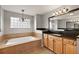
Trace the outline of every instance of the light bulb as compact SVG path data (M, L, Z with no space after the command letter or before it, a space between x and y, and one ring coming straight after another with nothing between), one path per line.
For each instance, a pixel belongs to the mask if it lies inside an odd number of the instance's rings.
M63 13L67 13L68 11L68 9L67 8L63 8Z
M56 12L55 11L56 15L60 15L58 14L60 13Z
M53 13L53 16L55 16L55 13Z
M73 13L68 14L71 15L73 15Z
M59 13L62 14L62 12L63 11L59 10Z

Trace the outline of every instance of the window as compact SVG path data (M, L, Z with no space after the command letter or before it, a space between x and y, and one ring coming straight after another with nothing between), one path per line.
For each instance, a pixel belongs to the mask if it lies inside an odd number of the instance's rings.
M10 22L10 28L30 28L30 19L25 19L25 21L21 21L20 18L12 17L10 18L11 22L10 20L11 24Z

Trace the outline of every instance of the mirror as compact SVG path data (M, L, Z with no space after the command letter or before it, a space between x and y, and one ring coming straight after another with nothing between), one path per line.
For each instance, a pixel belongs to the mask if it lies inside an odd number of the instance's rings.
M50 30L54 30L67 29L79 29L79 22L75 22L70 20L60 19L62 20L51 20L50 23Z
M50 29L52 30L56 30L65 29L70 30L74 29L75 30L79 30L79 11L77 11L75 12L71 14L72 13L68 14L65 15L52 18L50 18Z
M79 24L75 22L66 22L66 28L70 28L79 29Z

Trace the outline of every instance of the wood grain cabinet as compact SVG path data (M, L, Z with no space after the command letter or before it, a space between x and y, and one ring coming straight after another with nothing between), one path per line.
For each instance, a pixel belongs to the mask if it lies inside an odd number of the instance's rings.
M76 46L69 44L65 44L64 47L64 54L75 54L76 52Z
M75 39L65 38L63 40L63 53L66 54L76 54L76 42L73 40Z
M53 43L53 36L52 35L48 35L48 48L52 51L54 50L53 46L54 48Z
M77 45L76 40L75 42L74 38L61 37L53 35L45 34L44 35L44 46L51 50L52 51L58 54L76 54L76 50L78 49L76 49Z
M44 34L44 46L47 47L48 47L48 34Z
M60 54L62 53L62 38L60 37L56 37L55 35L54 40L54 52Z

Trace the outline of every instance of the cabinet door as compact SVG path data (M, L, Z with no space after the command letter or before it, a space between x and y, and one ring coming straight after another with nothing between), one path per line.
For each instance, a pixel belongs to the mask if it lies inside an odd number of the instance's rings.
M64 44L64 54L75 54L76 52L76 46L69 44Z
M77 45L76 40L75 42L73 38L64 38L63 41L63 53L66 54L75 54L76 52L76 43Z
M53 36L49 35L48 38L48 48L53 51Z
M62 52L62 38L58 37L54 37L54 52L57 53L61 54Z
M44 34L44 46L47 47L48 47L48 41L47 34Z

